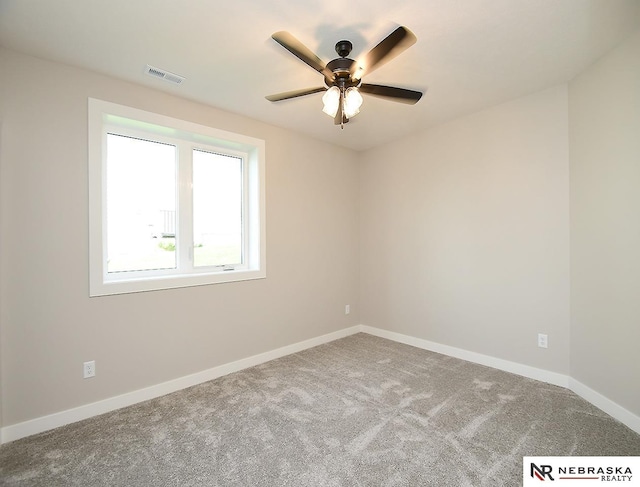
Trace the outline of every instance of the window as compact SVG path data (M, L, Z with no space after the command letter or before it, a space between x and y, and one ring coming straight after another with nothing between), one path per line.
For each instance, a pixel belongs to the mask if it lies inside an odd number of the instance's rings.
M89 99L89 187L90 209L90 295L95 296L265 278L264 141L94 99Z

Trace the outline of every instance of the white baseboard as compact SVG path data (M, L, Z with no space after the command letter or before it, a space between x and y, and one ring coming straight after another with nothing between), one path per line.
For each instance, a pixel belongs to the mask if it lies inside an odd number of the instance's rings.
M640 434L640 417L632 413L623 407L608 398L597 392L573 378L570 379L569 389L598 408L627 426L636 432Z
M567 388L569 384L569 377L565 375L485 355L450 346L445 345L377 328L361 325L361 331L377 336L401 343L479 364L487 366L533 379Z
M569 376L513 362L421 339L361 324L360 331L383 338L450 356L471 362L487 366L569 389L609 415L640 434L640 417L632 413L608 398Z
M490 367L570 389L580 396L630 428L640 434L640 418L611 400L569 376L429 341L390 331L364 325L358 325L253 356L149 387L68 410L5 427L0 428L0 444L5 443L118 409L184 389L238 371L361 332Z
M181 390L235 372L295 353L357 333L361 331L359 325L300 342L203 371L128 393L38 418L13 425L7 426L0 429L0 444L5 443L72 423Z

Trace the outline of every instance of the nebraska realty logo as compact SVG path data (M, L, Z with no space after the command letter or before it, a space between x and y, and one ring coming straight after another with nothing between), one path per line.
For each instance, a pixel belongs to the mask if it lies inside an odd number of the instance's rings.
M592 486L599 483L616 484L623 483L627 486L640 486L640 456L618 457L557 457L523 457L523 487L542 486L541 482L552 482L556 485L570 485L575 487L584 486Z

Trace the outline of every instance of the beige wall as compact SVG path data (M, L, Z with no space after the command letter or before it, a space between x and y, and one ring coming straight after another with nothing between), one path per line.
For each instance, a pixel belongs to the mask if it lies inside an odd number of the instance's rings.
M569 231L567 91L564 85L480 112L361 155L360 199L361 279L361 320L363 324L563 374L569 372ZM538 331L549 335L549 349L537 348Z
M5 320L5 308L3 302L5 291L5 280L1 278L4 274L4 260L3 255L4 255L2 234L3 230L3 223L5 220L5 214L7 207L3 182L4 178L4 171L2 161L2 147L3 131L2 118L0 115L0 429L3 425L2 402L3 392L3 331L3 324Z
M0 407L2 427L138 389L360 323L571 376L637 415L640 411L640 363L636 349L640 339L640 218L640 91L640 32L570 83L509 102L364 153L358 154L239 116L142 87L0 49ZM267 151L267 238L268 276L265 280L88 299L88 266L86 104L90 96L265 139ZM96 359L98 376L90 381L81 379L81 362ZM548 350L536 347L537 332L549 334ZM344 316L344 304L352 304L352 315Z
M1 161L3 216L1 232L2 402L2 425L6 426L138 389L351 326L359 322L357 296L357 161L354 153L303 136L150 89L0 49L0 122L3 128ZM262 280L97 298L88 298L87 97L94 97L267 140L267 278ZM95 379L82 380L82 361L95 359L98 373ZM352 304L352 314L344 316L344 304Z
M634 413L640 415L640 235L640 31L634 36L574 79L569 85L571 186L571 274L572 280L571 303L571 376Z

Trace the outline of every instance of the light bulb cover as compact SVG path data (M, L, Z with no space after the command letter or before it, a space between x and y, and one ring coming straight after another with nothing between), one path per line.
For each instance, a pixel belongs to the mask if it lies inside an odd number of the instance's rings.
M335 117L339 106L339 102L341 94L339 88L335 86L333 86L326 91L322 98L324 106L323 108L323 112L332 117Z
M347 118L351 118L359 113L361 106L363 102L363 97L359 92L356 87L351 87L346 90L345 94L344 105L344 113Z

